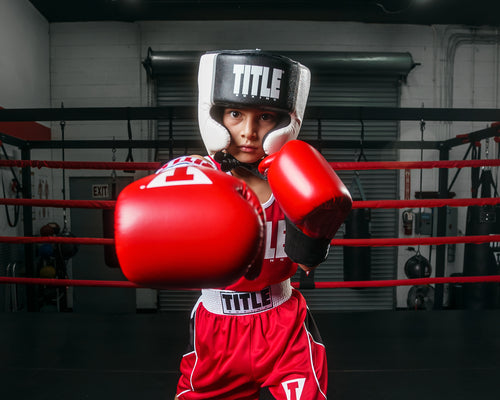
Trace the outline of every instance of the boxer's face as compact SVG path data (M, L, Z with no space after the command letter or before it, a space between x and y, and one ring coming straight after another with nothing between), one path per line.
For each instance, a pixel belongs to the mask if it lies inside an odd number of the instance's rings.
M229 130L231 137L231 142L227 151L242 163L253 163L258 161L263 158L265 154L262 146L262 142L265 135L267 133L277 125L279 116L277 112L251 109L225 108L222 120L224 126Z

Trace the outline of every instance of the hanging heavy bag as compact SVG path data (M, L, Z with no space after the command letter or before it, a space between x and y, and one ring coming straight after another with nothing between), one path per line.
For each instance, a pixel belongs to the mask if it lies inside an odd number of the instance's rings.
M371 279L371 247L365 247L343 246L343 269L345 281L359 281ZM370 209L357 208L351 210L345 222L345 239L367 239L371 237L369 226L371 218L371 214Z
M483 243L479 244L466 244L464 251L464 263L463 272L464 276L476 276L495 275L499 273L498 267L494 253L489 243ZM500 220L500 207L487 205L485 206L470 206L467 208L466 229L466 236L481 235L486 235L498 233L498 225L497 221ZM498 307L499 287L498 283L469 283L464 285L464 307L470 309L477 309L494 308Z
M466 244L464 251L464 265L463 272L464 276L477 276L494 275L499 273L499 269L492 249L489 243L483 243L479 244ZM500 217L500 205L485 205L483 206L468 206L467 210L466 227L466 236L485 235L499 233ZM497 308L499 305L499 285L496 283L476 283L464 285L464 303L466 308L471 309ZM490 169L483 169L479 181L473 180L473 189L477 190L481 187L480 198L487 198L492 197L492 187L496 189Z
M102 216L103 238L114 238L114 233L115 209L102 209ZM120 267L116 253L115 245L104 245L104 257L105 263L108 267L113 268L118 268ZM116 182L112 182L111 195L112 200L116 200L117 193L116 192Z

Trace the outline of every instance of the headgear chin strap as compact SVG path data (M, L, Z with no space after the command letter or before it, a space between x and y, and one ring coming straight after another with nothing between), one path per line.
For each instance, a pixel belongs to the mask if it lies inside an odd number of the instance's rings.
M249 171L258 176L263 177L258 170L258 166L260 162L260 160L254 163L244 163L238 160L230 154L226 152L219 151L214 154L214 160L219 163L220 167L223 172L227 172L239 167L245 168Z
M310 72L308 68L297 62L285 57L256 50L227 51L209 52L201 57L198 78L199 93L198 116L201 135L208 153L212 155L228 147L231 139L229 131L223 126L217 109L225 107L265 109L285 114L289 117L280 123L263 138L263 150L268 155L277 152L286 142L297 138L302 123L310 85Z

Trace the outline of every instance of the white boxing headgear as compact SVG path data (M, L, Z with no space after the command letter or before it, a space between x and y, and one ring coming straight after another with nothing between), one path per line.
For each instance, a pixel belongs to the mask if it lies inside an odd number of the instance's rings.
M310 72L308 68L297 62L285 57L268 53L258 50L228 50L207 53L202 56L200 62L198 80L199 93L198 116L201 135L208 153L212 155L228 147L231 139L229 131L224 127L217 112L221 107L254 108L276 111L288 116L263 138L263 150L268 155L277 152L286 142L297 138L302 123L310 85Z

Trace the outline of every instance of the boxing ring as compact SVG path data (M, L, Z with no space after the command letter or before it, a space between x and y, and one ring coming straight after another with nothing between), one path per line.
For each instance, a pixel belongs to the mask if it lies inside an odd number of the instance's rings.
M440 397L444 399L473 398L489 398L496 395L500 364L500 316L498 308L442 310L442 287L447 284L500 284L500 275L462 276L445 277L442 251L436 253L436 276L402 279L316 282L304 289L298 281L292 284L300 290L334 290L338 288L417 286L436 285L435 311L394 310L390 311L313 312L326 346L329 364L329 399L416 399ZM189 313L181 312L157 313L72 313L0 312L0 342L2 346L0 369L0 389L5 398L80 399L129 398L173 398L178 376L178 366L186 343ZM442 245L460 243L477 244L500 242L500 234L398 238L333 239L331 245L360 247L435 245L442 250ZM487 160L388 162L330 162L335 170L403 169L439 169L441 178L448 178L440 173L452 168L499 167L500 159ZM482 206L497 206L500 202L499 197L456 199L443 197L438 199L353 201L353 209L375 209L432 208ZM88 162L32 160L27 157L22 160L0 160L0 167L35 168L155 171L161 164L152 162ZM141 287L132 282L92 279L42 278L33 276L0 276L0 283L11 287L96 287L133 290ZM1 236L0 242L25 245L30 259L33 245L42 244L90 246L112 246L115 239L103 237L35 236L26 225L25 236ZM23 207L81 208L113 211L115 201L2 198L0 204ZM136 110L135 118L166 116L162 110L154 109L149 112ZM62 110L44 110L42 120L62 119ZM496 128L483 131L471 139L500 136ZM67 109L63 119L82 118L78 111ZM123 118L123 110L116 110L101 119ZM131 146L129 141L113 142L113 146ZM15 112L3 118L19 120ZM1 138L7 143L10 139L5 136ZM140 147L151 143L139 142ZM370 110L363 113L369 118ZM72 146L66 142L58 145ZM101 141L98 145L110 145ZM479 112L477 118L485 117Z

